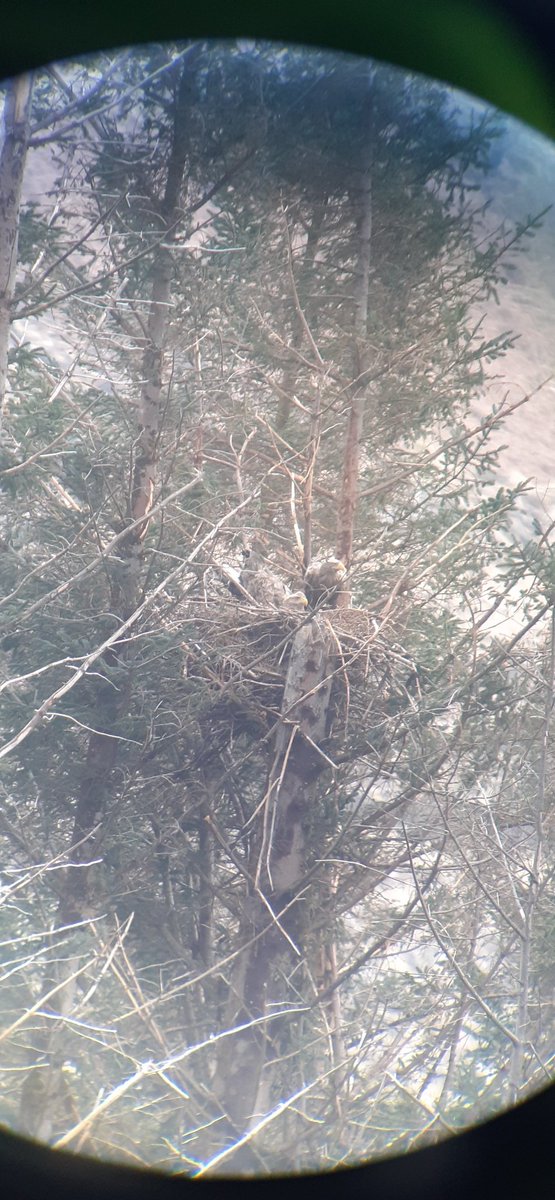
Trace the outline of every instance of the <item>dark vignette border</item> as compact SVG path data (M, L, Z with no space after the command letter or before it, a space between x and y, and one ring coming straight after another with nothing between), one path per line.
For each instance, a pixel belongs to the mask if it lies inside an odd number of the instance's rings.
M333 48L371 56L438 78L477 95L555 138L555 0L306 0L212 0L205 5L185 0L48 0L6 0L0 23L0 79L48 62L106 48L141 42L196 38L249 36ZM108 1165L48 1150L0 1130L0 1174L8 1200L112 1200L171 1200L186 1188L200 1187L216 1200L233 1200L238 1197L280 1200L286 1187L288 1200L306 1200L314 1194L320 1200L367 1200L524 1200L555 1200L555 1089L554 1085L512 1111L438 1145L405 1156L330 1174L266 1180L207 1180L199 1184Z

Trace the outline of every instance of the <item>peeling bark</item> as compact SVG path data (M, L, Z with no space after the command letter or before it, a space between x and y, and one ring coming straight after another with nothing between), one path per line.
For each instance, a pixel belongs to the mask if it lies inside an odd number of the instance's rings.
M324 614L318 614L299 628L293 640L280 717L274 741L274 758L269 774L262 833L253 855L252 873L256 881L248 901L248 910L241 933L245 948L239 955L232 975L226 1015L227 1030L256 1021L223 1042L216 1070L214 1089L226 1117L226 1126L219 1125L219 1135L231 1141L250 1129L268 1101L264 1068L268 1043L272 1036L272 1021L266 1029L262 1020L273 1012L279 997L272 995L272 987L277 984L279 963L299 954L303 931L303 904L296 892L306 870L305 824L310 806L315 802L318 778L330 763L320 748L329 734L332 684L331 659L336 640ZM233 1156L232 1170L252 1170L252 1151L246 1146Z
M331 720L330 705L332 682L330 658L334 643L333 634L324 615L318 614L299 628L293 640L283 699L281 717L275 740L275 753L269 781L264 843L260 858L264 883L274 897L293 890L304 873L305 848L303 823L319 774L330 765L320 748L329 734Z

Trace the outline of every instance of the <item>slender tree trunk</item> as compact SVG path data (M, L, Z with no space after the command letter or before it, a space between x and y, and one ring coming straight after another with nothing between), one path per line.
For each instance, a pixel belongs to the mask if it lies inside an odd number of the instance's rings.
M306 337L303 322L293 300L291 300L291 334L290 343L293 353L283 369L279 383L279 394L275 422L275 432L281 437L286 437L287 430L293 405L293 397L300 370L300 364L294 352L300 350ZM268 475L261 490L260 507L260 524L263 529L275 529L275 522L282 510L289 506L289 482L283 474L276 472ZM321 236L327 201L325 197L315 213L308 230L307 237L296 286L300 301L314 263ZM319 397L315 396L315 404L319 402Z
M7 379L9 337L17 260L18 236L21 196L29 134L30 110L32 91L32 76L27 74L10 81L7 86L4 113L4 140L0 156L0 416L4 405Z
M172 279L172 253L166 248L178 227L188 144L188 112L194 72L194 56L189 56L183 65L174 114L173 136L160 215L160 244L154 258L146 344L143 361L143 380L138 413L138 427L128 515L129 524L140 521L120 544L119 561L112 587L114 610L122 620L133 612L139 600L144 538L147 531L156 475L157 449L163 414L163 363ZM115 735L122 715L128 710L131 682L128 643L114 646L103 666L111 679L96 685L95 731L90 735L83 774L76 800L72 842L58 914L60 925L89 919L98 909L93 873L118 745ZM61 1105L61 1049L64 1029L50 1020L35 1038L34 1063L41 1071L29 1071L21 1095L20 1127L39 1140L48 1140L56 1133L63 1116ZM56 993L55 1010L62 1018L71 1011L74 1000L74 984L70 981ZM45 993L60 974L59 969L46 982ZM37 1092L37 1078L42 1089Z
M213 918L214 900L213 880L214 872L214 842L212 832L206 819L215 808L215 790L212 779L206 778L206 793L200 806L199 839L199 905L198 948L200 958L206 968L212 966L214 955L214 922Z
M248 911L240 936L245 949L239 953L232 976L225 1028L238 1030L233 1036L222 1040L213 1089L228 1120L219 1126L220 1145L236 1140L252 1126L268 1098L269 1086L263 1076L267 1045L272 1037L272 1013L280 1003L273 989L278 986L278 965L297 961L301 955L304 930L303 906L297 893L307 865L304 827L309 809L315 804L319 776L330 764L319 748L329 733L331 698L331 657L335 642L325 616L319 613L297 631L292 645L279 725L275 736L273 760L269 773L261 830L251 858L252 891L247 903ZM244 1146L221 1166L224 1170L249 1171L256 1165L250 1147ZM291 1002L285 998L284 1009Z
M353 345L353 379L350 392L350 406L344 452L336 541L336 555L349 567L351 563L358 491L360 445L362 440L366 399L366 376L369 364L369 353L367 344L372 230L372 153L370 119L368 123L367 143L364 148L358 204L358 272L355 295L354 340ZM337 598L337 607L348 607L350 603L350 594L344 590Z
M156 477L157 449L164 411L163 383L163 361L171 292L172 260L167 245L174 238L179 220L179 208L183 187L188 140L188 113L190 101L192 61L190 56L183 66L174 115L173 137L163 200L161 206L161 243L155 255L152 271L153 278L142 372L143 380L138 411L138 424L128 518L129 524L139 521L120 544L119 559L113 584L113 607L123 621L134 611L139 600L144 540L148 527ZM102 731L91 735L87 755L87 765L76 809L73 843L80 846L80 863L91 856L90 836L94 827L102 820L105 804L106 786L116 759L117 740L110 735L128 705L130 684L130 667L127 647L115 646L111 662L106 663L108 670L115 669L122 682L115 700L110 701L113 685L101 686L98 695L95 729ZM85 901L88 873L80 866L73 884L74 872L69 871L66 897L76 890ZM79 915L74 904L72 918L77 920Z

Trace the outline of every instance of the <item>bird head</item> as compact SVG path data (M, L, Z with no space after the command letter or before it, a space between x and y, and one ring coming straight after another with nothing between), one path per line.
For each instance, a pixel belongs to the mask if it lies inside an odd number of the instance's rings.
M308 606L307 596L301 591L296 591L286 596L283 602L283 607L294 612L302 612L306 610Z

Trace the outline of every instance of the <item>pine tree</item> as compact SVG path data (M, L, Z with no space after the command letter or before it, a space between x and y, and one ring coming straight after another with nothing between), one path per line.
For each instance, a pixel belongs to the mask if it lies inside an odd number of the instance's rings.
M547 726L530 724L537 693L523 691L532 638L552 604L542 533L521 560L505 549L521 487L492 489L496 463L489 436L510 415L511 403L481 419L470 417L512 335L485 340L480 319L532 219L517 230L493 230L478 187L499 127L498 118L461 115L444 89L382 67L293 50L194 43L185 47L146 47L37 76L30 119L28 170L40 159L55 176L51 209L23 196L6 411L13 443L2 473L3 833L21 907L7 907L2 927L26 949L6 998L14 1059L27 1069L21 1105L7 1086L2 1095L4 1120L59 1145L189 1170L264 1172L283 1166L284 1147L295 1145L296 1169L417 1145L481 1108L487 1088L503 1104L526 1085L522 1048L531 1016L529 970L550 920L548 900L538 906L537 941L510 900L522 872L506 839L500 873L491 847L483 854L489 812L519 831L524 816L510 813L529 744L537 748ZM339 587L291 605L313 560L343 562ZM275 584L270 604L240 581L248 554ZM38 346L47 320L69 348L66 369ZM495 613L510 613L517 632L494 638L489 622ZM497 1078L488 1038L497 1058L513 1054L511 1081ZM522 589L534 571L527 611L520 615ZM370 1115L379 1095L380 1130Z

